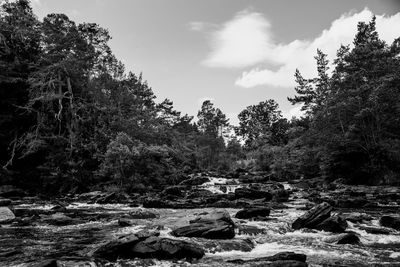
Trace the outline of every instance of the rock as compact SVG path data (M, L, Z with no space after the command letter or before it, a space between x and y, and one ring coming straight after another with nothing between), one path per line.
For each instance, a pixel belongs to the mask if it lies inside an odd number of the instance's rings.
M361 208L365 206L368 202L364 197L359 197L345 196L347 197L340 198L334 202L336 207L345 208Z
M76 222L75 220L68 216L62 213L56 213L47 217L44 221L48 223L49 224L60 226L63 226L72 224Z
M277 202L287 202L289 200L290 192L284 189L279 189L272 192L273 195L273 199Z
M382 216L379 221L380 225L386 227L392 228L396 230L400 230L400 217L386 216Z
M329 232L338 233L343 233L346 229L348 226L347 222L342 217L338 216L333 216L325 220L316 226L315 229Z
M166 238L154 237L149 237L143 241L139 242L133 246L130 250L130 255L135 257L144 258L171 259L180 259L185 258L189 260L194 259L198 259L202 258L205 254L203 249L198 245L194 243L186 241Z
M341 244L359 244L360 242L360 240L358 236L354 233L342 233L344 234L340 234L333 236L331 236L325 239L324 241L328 243Z
M7 198L20 198L25 196L26 194L23 190L16 187L12 185L2 185L4 186L0 186L0 197Z
M178 197L183 197L184 195L182 191L182 187L180 186L170 186L172 187L167 187L162 193L165 195L173 196Z
M58 260L53 259L49 259L47 260L41 261L41 262L30 265L28 266L31 267L58 267L60 266L57 261Z
M367 214L363 213L350 213L352 214L341 215L341 217L348 221L355 223L357 223L365 221L370 221L374 218L373 217Z
M0 207L0 224L3 223L8 223L15 219L15 216L13 212L7 207Z
M255 208L249 208L240 210L236 213L235 217L239 219L250 219L256 217L265 217L269 216L270 212L270 209L266 207L257 207Z
M114 261L118 258L128 258L132 259L137 257L142 258L173 259L180 259L184 258L189 259L198 259L204 256L204 250L198 245L194 243L186 241L159 237L159 232L155 231L140 231L140 232L121 237L105 244L96 249L92 254L93 257L108 259L106 260Z
M324 202L314 207L302 215L292 223L292 228L296 230L296 229L305 228L313 228L317 225L322 222L326 219L330 217L330 214L332 210L332 208L328 203Z
M299 254L292 252L282 252L271 256L258 258L247 260L240 259L232 260L227 261L230 262L240 264L247 263L251 263L252 266L274 266L279 267L277 266L292 267L304 267L308 266L306 262L306 260L307 256L303 254ZM262 261L262 265L257 264L257 263L261 263Z
M110 204L121 203L125 203L130 202L130 198L126 194L114 192L111 193L104 196L102 196L96 200L96 203L101 204Z
M133 225L130 220L125 218L122 218L118 220L118 225L122 227L126 227L131 226Z
M367 226L359 225L358 228L362 230L364 230L368 233L375 234L385 234L383 235L391 234L391 231L389 229L376 227L371 226Z
M264 229L262 229L255 226L243 225L239 225L238 227L238 231L239 235L243 235L244 234L252 236L260 234L263 234L267 231Z
M206 240L204 243L200 241L202 246L207 252L211 253L227 251L237 251L250 252L254 247L254 246L253 242L249 239L232 239L228 240Z
M258 190L247 188L237 188L235 191L235 199L243 198L252 199L259 199L263 198L268 201L272 199L272 195L270 192L266 191Z
M186 237L199 237L211 239L229 239L234 238L235 234L234 228L235 226L227 211L214 211L210 213L199 217L194 220L190 221L190 225L178 228L171 232L173 235L179 237L185 236Z
M12 202L10 199L2 198L0 198L0 207L3 206L9 206Z
M154 211L149 210L145 209L138 209L140 210L136 210L129 213L128 215L130 219L154 219L159 217L159 214Z
M211 180L207 177L203 177L202 176L198 177L194 177L183 181L178 184L181 185L187 185L194 186L203 184L210 181Z

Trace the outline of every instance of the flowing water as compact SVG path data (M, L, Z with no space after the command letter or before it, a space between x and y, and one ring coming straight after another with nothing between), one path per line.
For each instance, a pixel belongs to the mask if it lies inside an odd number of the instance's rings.
M400 232L393 230L388 234L370 234L360 228L364 226L380 227L377 221L383 212L378 210L342 210L342 214L358 212L365 213L374 218L367 224L359 224L349 223L348 231L354 231L360 235L361 245L340 245L328 243L329 237L335 234L321 231L304 229L293 231L290 226L293 221L305 211L301 210L307 201L302 198L301 191L293 194L291 199L287 204L290 208L272 210L268 221L250 221L233 219L239 227L235 239L251 239L255 248L248 252L206 247L207 252L205 257L197 262L189 263L182 261L136 260L122 260L106 266L236 266L226 260L239 259L249 259L268 256L285 251L290 251L306 254L309 266L325 266L329 264L333 266L400 266ZM66 226L56 226L45 224L23 226L3 225L0 229L0 266L27 266L28 262L51 258L58 258L63 257L64 266L74 266L67 257L73 262L74 257L84 257L93 249L101 243L124 234L133 233L148 227L158 227L161 231L161 236L173 238L168 232L177 227L187 225L191 219L212 209L193 209L187 210L161 209L155 210L161 217L154 219L136 220L134 225L129 227L118 227L117 219L122 215L141 208L118 204L101 205L97 204L73 203L67 207L69 212L75 211L85 217L84 222ZM227 180L215 179L209 183L201 186L219 194L219 184L224 184ZM43 211L48 210L52 206L36 204L26 205L14 207ZM97 266L89 259L81 258L81 266ZM233 217L238 209L226 209ZM240 229L259 229L251 234ZM191 240L201 244L208 241L192 238ZM238 184L231 184L232 188L237 188ZM235 189L227 189L224 193Z

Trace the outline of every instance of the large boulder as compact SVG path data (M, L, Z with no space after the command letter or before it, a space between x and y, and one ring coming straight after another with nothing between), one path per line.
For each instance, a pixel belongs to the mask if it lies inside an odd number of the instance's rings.
M253 208L247 208L240 210L236 213L235 217L239 219L250 219L260 217L268 217L270 213L270 209L267 207L257 207Z
M169 259L180 259L185 258L189 260L194 259L198 259L204 256L204 251L200 246L195 243L186 241L159 237L159 232L155 231L148 231L144 230L137 233L121 237L105 244L101 246L91 253L91 256L107 259L107 260L114 261L118 258L146 258Z
M268 201L272 199L272 197L273 197L271 193L267 191L260 190L248 188L237 188L235 191L235 199L243 198L252 199L260 199L262 198Z
M146 209L139 209L134 211L133 211L128 214L128 217L131 219L154 219L159 217L159 214L154 211L153 211Z
M210 181L211 180L207 177L200 176L198 177L194 177L183 181L178 184L180 185L184 185L195 186L203 184Z
M224 211L214 211L205 215L203 215L191 221L189 225L175 229L172 233L175 236L179 237L183 236L188 237L199 237L211 239L229 239L234 238L235 234L234 229L235 225L227 211L223 210Z
M0 186L0 197L7 198L15 199L17 198L21 198L25 196L26 196L26 194L23 190L12 185L2 185L4 186Z
M305 213L295 220L292 224L292 228L296 230L296 229L305 228L313 228L325 220L330 217L330 214L332 210L332 206L325 202L322 203L314 207Z
M182 197L184 196L183 189L185 189L181 186L172 186L165 188L162 193L165 195L175 197Z
M381 226L392 228L398 230L400 230L400 217L386 216L382 216L379 221Z
M338 216L333 216L329 218L320 223L316 226L315 225L315 229L329 232L338 233L343 233L346 229L348 226L347 222L342 217Z
M13 212L7 207L0 207L0 223L6 223L10 222L15 219L15 216Z
M0 198L0 206L8 206L13 202L9 199L5 198Z
M236 263L238 264L249 263L253 266L267 266L272 267L270 266L283 267L306 267L308 266L306 262L306 260L307 256L303 254L299 254L292 252L281 252L272 256L244 260L242 259L231 260L228 262ZM258 264L262 263L262 265Z
M341 244L358 244L360 243L360 239L358 235L354 233L344 233L333 236L327 237L324 241L328 243Z
M96 201L97 204L109 204L122 203L126 203L130 202L130 199L128 195L121 193L113 192L103 196L99 197Z

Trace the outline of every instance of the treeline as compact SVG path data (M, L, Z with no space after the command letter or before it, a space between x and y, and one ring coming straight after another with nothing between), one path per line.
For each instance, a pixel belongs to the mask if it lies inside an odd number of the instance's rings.
M297 82L296 95L288 99L294 104L301 104L305 114L302 118L284 119L275 100L267 100L248 107L239 114L239 127L232 127L224 113L206 100L197 114L197 120L174 109L172 101L167 99L157 104L153 91L141 75L126 72L122 63L116 59L108 45L110 38L108 31L93 23L76 24L63 14L49 14L40 22L34 14L27 0L2 3L0 11L0 144L1 184L13 184L23 188L49 193L81 192L91 189L113 188L130 192L140 192L178 183L190 173L205 170L229 171L241 167L269 172L272 178L284 180L289 179L321 177L332 180L342 178L351 183L398 183L400 171L400 39L389 45L380 40L375 29L375 18L369 23L359 23L353 49L345 45L339 49L331 72L325 55L319 50L316 57L318 76L307 80L297 70L295 76Z
M228 126L226 116L209 101L205 101L198 115L198 123L193 123L193 117L183 115L174 109L172 101L167 99L160 103L156 103L154 93L141 75L125 72L123 64L115 58L108 44L110 36L106 30L93 23L76 24L63 14L48 14L41 23L33 13L28 0L2 3L0 14L0 144L1 184L11 183L21 187L48 193L82 192L93 186L124 189L129 192L144 190L178 182L190 173L204 169L227 169L236 158L241 148L238 142L232 141L226 147L223 137Z
M337 56L332 65L333 69L329 71L329 63L325 54L318 50L315 58L318 72L317 77L308 79L303 77L298 69L295 74L297 84L295 88L296 96L287 99L293 104L300 104L305 114L302 119L294 119L289 122L283 118L275 101L269 100L249 107L239 114L240 124L236 133L245 138L248 152L256 161L256 167L269 171L276 177L283 179L324 177L329 180L341 178L348 183L363 184L400 183L400 37L390 45L380 39L376 30L375 16L369 23L360 22L352 47L342 45L337 52Z

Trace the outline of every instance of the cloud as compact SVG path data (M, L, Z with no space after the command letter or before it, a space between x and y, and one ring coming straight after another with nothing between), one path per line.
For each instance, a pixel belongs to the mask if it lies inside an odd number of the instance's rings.
M211 67L225 67L229 68L234 67L246 67L265 60L271 57L272 55L265 54L272 43L272 36L269 34L270 24L260 13L245 11L241 11L232 20L227 22L221 27L211 34L211 45L212 51L208 57L203 62L204 65Z
M225 23L212 33L210 43L211 51L203 63L209 67L238 68L243 69L242 73L234 83L239 86L248 88L260 85L270 85L280 87L291 87L295 86L294 77L295 68L298 68L305 77L312 77L316 75L316 66L314 57L318 48L327 54L331 63L336 55L337 50L341 44L352 44L357 28L357 22L362 21L369 22L374 14L366 7L363 11L356 13L347 13L332 22L329 28L324 30L316 37L308 39L298 40L287 43L276 43L273 38L272 27L265 16L256 12L243 11L235 15L233 19ZM392 16L377 15L377 30L381 38L390 44L396 38L400 36L400 28L393 25L400 25L400 12Z

